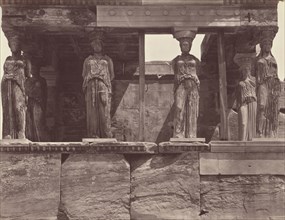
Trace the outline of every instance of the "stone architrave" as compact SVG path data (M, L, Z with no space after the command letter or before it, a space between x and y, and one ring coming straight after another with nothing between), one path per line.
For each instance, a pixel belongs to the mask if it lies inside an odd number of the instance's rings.
M199 166L199 162L198 152L189 152L189 153L166 155L157 155L142 161L139 160L132 164L133 169L131 173L131 219L199 219L200 207L200 194L199 189L200 185Z
M199 113L199 94L200 82L198 77L200 69L200 61L194 56L189 53L191 49L192 42L196 35L196 31L183 31L176 31L173 36L179 41L181 50L182 53L175 58L172 62L174 73L174 131L173 138L197 138L197 120Z
M61 178L61 207L66 216L70 219L122 219L126 220L130 219L129 207L130 199L130 167L123 155L115 154L71 154L62 165Z
M87 134L88 138L112 138L111 127L111 119L110 115L111 105L111 99L112 87L111 82L114 77L114 69L112 59L106 55L103 54L103 32L96 31L89 34L89 39L94 52L94 53L85 59L83 66L83 86L82 86L85 97L87 113Z
M22 56L21 51L21 44L20 37L14 32L10 32L6 33L6 37L7 36L10 49L11 49L12 55L7 57L4 63L4 73L1 84L1 89L3 112L3 139L25 139L26 137L25 133L26 127L26 97L24 84L25 84L26 77L30 75L30 66L28 60Z
M60 182L61 160L61 155L56 153L46 154L28 153L30 154L8 153L1 152L0 167L0 213L0 219L11 219L15 220L32 219L55 220L57 219L58 208L60 203Z
M257 136L259 137L272 138L277 137L278 128L279 104L279 99L281 91L281 85L280 81L278 77L277 68L277 63L274 57L271 52L273 40L278 30L278 27L268 27L266 28L262 28L258 30L259 36L259 41L261 50L259 55L256 57L255 66L255 71L257 87Z
M240 141L249 141L256 137L256 110L257 106L256 89L256 82L255 77L252 76L252 67L255 56L255 53L237 53L234 58L234 62L240 67L240 71L241 75L240 80L236 89L236 105L238 112L238 136Z

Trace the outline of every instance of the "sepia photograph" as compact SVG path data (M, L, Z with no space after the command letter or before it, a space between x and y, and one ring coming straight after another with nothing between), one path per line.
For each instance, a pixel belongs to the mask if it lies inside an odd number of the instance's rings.
M285 220L285 29L285 0L0 0L0 220Z

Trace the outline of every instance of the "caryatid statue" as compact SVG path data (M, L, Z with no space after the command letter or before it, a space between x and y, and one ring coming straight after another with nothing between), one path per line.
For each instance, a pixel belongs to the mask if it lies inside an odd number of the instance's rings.
M111 101L112 87L111 82L114 77L114 72L113 63L110 57L109 57L103 53L103 49L102 32L94 32L90 34L90 42L93 49L93 54L86 58L83 65L83 71L82 75L84 80L83 83L83 91L85 95L87 114L87 133L88 137L99 138L112 138L111 129L111 120L110 115Z
M21 51L20 39L16 34L11 36L7 36L10 49L11 49L12 55L7 57L4 63L4 73L1 84L2 101L3 109L3 139L25 139L26 115L27 102L26 97L24 84L25 84L26 77L30 75L30 68L29 61L22 56Z
M194 56L189 53L191 49L192 42L196 35L196 31L179 31L174 33L174 37L179 41L181 50L182 53L175 58L172 62L174 73L174 131L173 138L197 138L197 120L199 113L199 87L200 83L198 77L200 69L200 61Z
M25 86L26 94L28 98L27 115L27 124L26 135L29 140L38 142L43 141L48 141L48 134L46 124L46 116L47 94L47 84L44 78L40 76L40 70L41 66L39 58L31 58L31 75L26 79Z
M260 31L260 46L261 50L259 55L257 56L255 66L255 71L257 86L257 133L258 137L277 137L278 126L279 104L279 99L281 91L281 84L277 74L277 63L274 57L271 52L272 44L274 38L277 31L277 27L270 29Z
M240 141L249 141L256 137L256 113L257 107L256 86L256 82L254 77L253 77L251 72L253 63L255 57L255 53L238 53L234 58L235 63L239 64L241 74L241 78L238 84L236 91L236 99L238 114L239 138Z

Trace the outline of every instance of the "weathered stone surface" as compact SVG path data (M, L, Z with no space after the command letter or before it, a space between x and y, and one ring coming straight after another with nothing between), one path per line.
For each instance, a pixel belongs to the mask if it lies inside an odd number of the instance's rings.
M229 136L230 140L238 140L238 113L232 110L231 109L228 113L229 130Z
M199 179L198 156L198 152L191 152L178 155L154 156L142 162L136 164L132 164L133 169L131 175L131 219L135 220L176 219L195 219L199 218L200 206Z
M285 134L285 114L281 112L279 114L279 121L278 134L278 138L283 138L284 140ZM285 97L284 99L284 104L285 102ZM285 109L284 107L283 112Z
M210 147L209 144L197 142L173 142L169 141L171 142L163 142L159 144L159 153L183 153L189 151L196 151L201 152L210 151Z
M264 138L266 139L256 138L258 139L254 139L251 141L212 141L209 143L211 150L211 152L216 153L220 152L221 153L232 152L230 153L237 152L253 152L274 153L284 153L285 151L284 138L276 139L272 139Z
M129 208L130 184L130 173L129 164L124 159L123 155L105 154L100 155L90 154L73 154L75 155L70 155L62 165L61 184L61 198L62 208L69 219L79 220L96 219L130 219Z
M242 219L246 220L251 219L259 220L270 219L278 219L275 217L280 217L280 219L284 219L285 215L285 193L284 189L285 181L285 176L209 176L201 176L201 207L206 213L202 219L209 220L217 220L224 219L228 220L235 219Z
M60 168L61 158L60 154L48 154L44 155L34 154L19 154L1 153L0 156L0 204L0 219L10 219L17 220L30 219L55 220L57 215L60 198Z
M285 169L284 162L285 154L281 152L273 153L266 152L264 153L200 153L200 174L203 175L266 175L264 174L273 175L285 175Z

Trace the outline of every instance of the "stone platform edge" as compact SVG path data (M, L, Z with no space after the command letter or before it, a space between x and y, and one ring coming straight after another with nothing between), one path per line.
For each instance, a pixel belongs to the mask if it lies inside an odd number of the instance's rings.
M244 153L255 152L264 153L275 152L284 153L285 151L285 139L255 139L252 141L212 141L209 143L211 151L211 152L216 153Z
M95 143L73 142L14 142L16 141L11 142L0 140L0 152L29 153L94 153L94 154L98 153L107 154L105 153L126 154L156 154L158 151L156 143L146 142L127 142L105 143L107 142L101 143Z
M30 153L73 153L100 153L135 154L168 154L181 153L195 151L200 152L223 153L268 153L273 152L285 153L285 141L280 139L272 140L236 141L212 141L208 143L198 142L162 142L158 144L151 142L102 142L97 143L77 142L35 142L16 140L11 141L3 139L4 140L0 140L0 152Z

